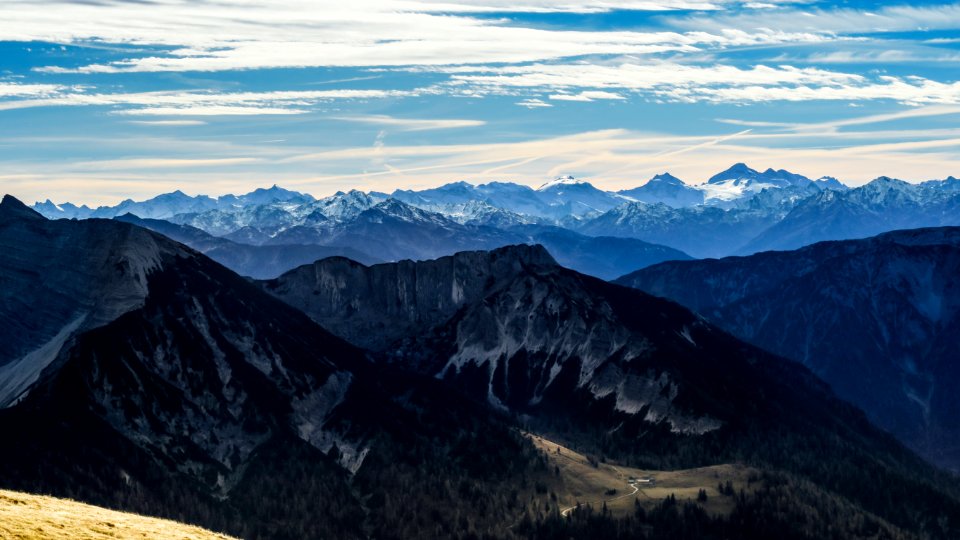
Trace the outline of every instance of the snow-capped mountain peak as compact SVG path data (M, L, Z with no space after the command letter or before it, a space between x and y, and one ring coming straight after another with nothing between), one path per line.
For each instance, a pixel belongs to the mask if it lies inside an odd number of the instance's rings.
M710 178L706 183L699 186L704 192L706 200L722 203L733 201L747 197L769 188L806 187L810 185L812 181L805 177L782 169L776 170L769 168L762 173L755 170L742 163L737 163L728 169Z
M658 184L681 185L685 185L685 183L681 180L675 176L668 172L665 172L654 176L649 180L647 184L657 183Z
M545 191L558 186L570 185L585 184L585 182L576 178L571 175L566 175L557 177L554 179L545 183L538 188L537 191Z
M751 178L755 178L761 174L759 172L751 168L744 163L737 163L727 169L713 176L707 180L707 184L717 184L729 180L734 180Z
M318 210L327 218L336 221L341 221L354 218L362 212L369 209L384 200L379 197L375 197L360 190L351 190L347 192L339 191L335 194L302 207L308 214Z
M813 183L821 189L838 190L843 191L849 189L849 187L842 183L837 178L830 176L823 176L813 181Z

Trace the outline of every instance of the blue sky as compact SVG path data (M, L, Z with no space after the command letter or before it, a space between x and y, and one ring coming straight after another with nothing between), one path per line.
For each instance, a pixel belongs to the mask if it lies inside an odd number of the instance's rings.
M758 168L785 168L811 176L832 175L855 186L882 174L916 181L960 174L960 4L695 0L360 0L348 3L317 0L184 0L59 2L50 0L4 0L0 12L0 187L24 199L105 204L174 190L215 195L277 184L322 196L347 188L385 191L432 186L452 181L510 180L535 186L559 174L574 174L610 190L640 185L655 173L668 171L693 184L740 160Z

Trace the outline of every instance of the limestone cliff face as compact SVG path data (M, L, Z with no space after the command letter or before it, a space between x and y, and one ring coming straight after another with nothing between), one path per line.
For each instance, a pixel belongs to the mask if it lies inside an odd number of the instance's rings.
M359 346L380 351L402 338L424 332L446 321L465 305L478 301L501 281L518 274L524 269L543 268L557 266L550 255L540 246L518 245L486 252L464 252L434 260L416 262L407 260L396 263L367 266L339 257L324 259L291 271L277 279L262 282L268 292L301 309L330 331Z
M260 284L270 293L300 309L330 331L355 344L377 351L382 360L450 381L472 397L488 402L495 408L523 414L551 414L564 407L608 411L612 417L639 424L655 424L677 434L704 434L718 429L727 422L737 420L737 406L719 412L710 404L723 401L740 404L756 391L749 364L766 354L744 346L678 305L562 268L539 246L517 245L486 252L465 252L432 261L383 264L367 267L342 258L326 259Z

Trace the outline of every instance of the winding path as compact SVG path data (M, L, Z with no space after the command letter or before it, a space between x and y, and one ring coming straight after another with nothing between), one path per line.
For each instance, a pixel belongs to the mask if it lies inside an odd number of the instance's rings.
M632 492L611 498L597 501L590 501L583 503L579 503L576 505L563 509L560 513L562 516L566 516L573 510L582 504L599 504L612 502L618 500L632 496L639 492L639 488L637 484L626 483L633 488ZM616 467L611 465L611 468L615 470L623 478L623 473Z

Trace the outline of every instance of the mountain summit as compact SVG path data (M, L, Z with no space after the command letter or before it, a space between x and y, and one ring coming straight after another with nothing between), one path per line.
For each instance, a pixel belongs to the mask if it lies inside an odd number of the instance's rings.
M36 211L27 207L23 202L8 194L0 200L0 220L28 219L33 220L40 220L44 219L42 215Z
M662 203L674 208L680 208L698 205L704 203L704 192L696 187L688 185L678 178L667 172L653 177L645 184L634 189L618 191L618 194L640 202L651 204Z
M567 175L563 176L559 176L541 185L536 191L546 191L556 186L571 185L582 184L587 183L582 180L580 180L571 175Z

